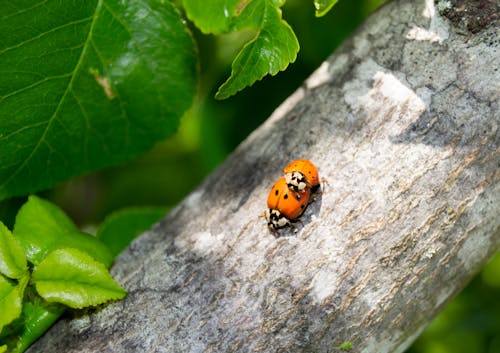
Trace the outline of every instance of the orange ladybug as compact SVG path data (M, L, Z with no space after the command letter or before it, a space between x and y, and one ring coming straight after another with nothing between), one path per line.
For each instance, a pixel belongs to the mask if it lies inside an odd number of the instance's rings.
M312 192L316 191L320 184L319 176L318 171L314 164L308 160L295 160L287 165L284 169L285 176L286 182L288 186L291 190L298 191L302 191L308 188L310 188Z
M290 189L285 177L281 177L272 187L268 196L267 203L268 208L264 214L270 228L274 230L290 225L290 221L297 219L303 212L308 204L311 194L311 189L307 187L301 190L296 190Z

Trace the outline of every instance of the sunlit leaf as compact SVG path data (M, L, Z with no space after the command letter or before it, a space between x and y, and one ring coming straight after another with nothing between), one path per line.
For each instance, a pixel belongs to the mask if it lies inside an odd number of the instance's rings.
M219 0L215 1L191 0L184 0L185 7L189 18L204 32L217 34L240 30L248 28L256 31L255 37L246 44L238 54L232 64L231 76L221 86L216 94L216 99L225 99L257 81L269 74L274 75L287 68L289 64L295 61L299 47L298 41L291 27L283 20L280 7L285 1L271 0Z
M196 87L196 53L192 39L177 10L168 1L152 0L91 0L85 1L0 1L0 78L0 200L10 196L25 194L45 188L75 175L128 160L149 149L156 142L175 132L181 115L190 106Z
M251 7L247 6L241 16L243 17L248 16L247 20L255 20L259 25L257 36L243 47L233 62L232 67L231 75L227 81L222 84L216 94L216 98L220 99L224 99L232 95L246 87L261 79L268 74L274 75L287 68L289 64L295 61L299 46L297 39L291 28L285 21L281 19L281 10L268 0L255 0Z
M0 332L3 327L11 322L15 319L20 316L22 307L22 291L19 286L17 286L11 283L4 277L0 274Z
M67 247L76 248L86 252L99 261L108 266L112 263L113 257L108 249L101 241L90 235L80 232L70 219L66 215L63 211L53 204L36 196L32 195L19 211L17 215L13 233L15 237L21 245L29 261L35 264L40 263L47 253L59 248Z
M48 254L40 264L34 269L32 277L36 287L37 292L45 299L50 302L56 302L64 304L72 308L81 308L101 304L114 299L121 299L126 295L126 291L115 282L104 265L83 252L76 249L58 249Z
M19 279L27 272L27 260L22 248L13 236L9 229L0 221L0 273L9 278L15 279Z

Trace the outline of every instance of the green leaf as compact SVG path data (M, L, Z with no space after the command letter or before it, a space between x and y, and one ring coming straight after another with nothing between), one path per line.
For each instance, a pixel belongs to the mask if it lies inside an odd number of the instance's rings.
M28 0L24 1L3 1L0 5L0 33L5 33L0 42L0 157L0 200L10 196L25 194L45 188L72 176L128 160L149 149L156 142L175 132L182 114L191 104L196 88L197 63L194 43L178 12L170 2L158 0L128 0L49 1Z
M8 326L9 330L6 332L5 328L0 337L0 341L7 343L10 348L9 352L14 353L22 353L35 341L49 329L54 323L65 311L65 307L56 303L48 303L38 296L34 296L31 301L24 302L23 304L21 317Z
M346 351L350 351L352 348L352 343L349 341L344 341L339 347L341 350Z
M101 241L90 235L80 232L63 211L53 204L36 196L32 195L19 211L17 215L13 233L23 249L29 261L35 264L39 264L47 254L55 249L69 247L76 248L89 254L107 266L111 265L113 258L109 250Z
M197 0L184 0L183 3L188 18L195 23L198 28L205 34L221 34L229 31L238 7L242 0L213 0L209 1Z
M268 74L274 75L287 68L288 64L294 62L299 48L299 43L292 29L285 21L281 19L281 10L274 5L272 1L268 0L255 0L246 6L240 16L245 21L253 22L259 25L257 36L245 45L233 62L232 66L231 77L221 85L215 97L218 99L225 99L257 81L261 79Z
M4 345L0 346L0 353L3 353L7 351L7 345Z
M188 16L203 32L217 34L249 28L257 30L256 36L250 42L246 43L233 62L231 75L227 81L223 83L216 94L216 99L225 99L261 79L268 74L275 75L280 71L286 69L289 64L295 61L299 47L298 41L291 27L282 19L280 7L285 1L273 0L219 0L215 1L191 0L184 0L184 5Z
M27 272L27 260L22 248L13 236L9 229L0 221L0 273L5 275L7 277L14 279L19 279Z
M166 208L131 208L118 211L108 216L100 226L97 232L97 238L107 245L115 257L128 246L132 240L142 233L150 228L153 224L161 219L166 213Z
M34 270L32 278L38 293L49 302L56 302L64 304L72 308L81 308L101 304L114 299L121 299L126 295L126 291L122 288L114 281L104 265L96 261L91 257L85 253L76 249L65 248L56 250L48 254L45 258Z
M22 307L22 289L20 286L16 286L12 284L4 277L0 274L0 332L3 327L11 322L15 319L20 316Z
M315 15L317 17L321 17L328 13L331 9L338 1L339 0L314 0L314 5L316 10Z

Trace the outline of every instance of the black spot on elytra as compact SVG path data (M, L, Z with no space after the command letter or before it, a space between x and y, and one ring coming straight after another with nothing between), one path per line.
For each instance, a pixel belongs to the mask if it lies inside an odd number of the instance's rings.
M279 192L279 191L277 188L275 191L275 195L278 196Z
M284 199L288 199L288 194L285 194L284 197Z

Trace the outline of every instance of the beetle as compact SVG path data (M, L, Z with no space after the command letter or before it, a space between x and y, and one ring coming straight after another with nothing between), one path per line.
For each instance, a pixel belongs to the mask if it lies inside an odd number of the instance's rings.
M268 196L267 203L268 208L265 213L265 217L268 223L268 225L273 231L291 225L291 223L299 218L304 211L309 202L311 194L311 189L307 187L301 190L294 190L289 187L285 177L281 177L273 186L270 191Z

